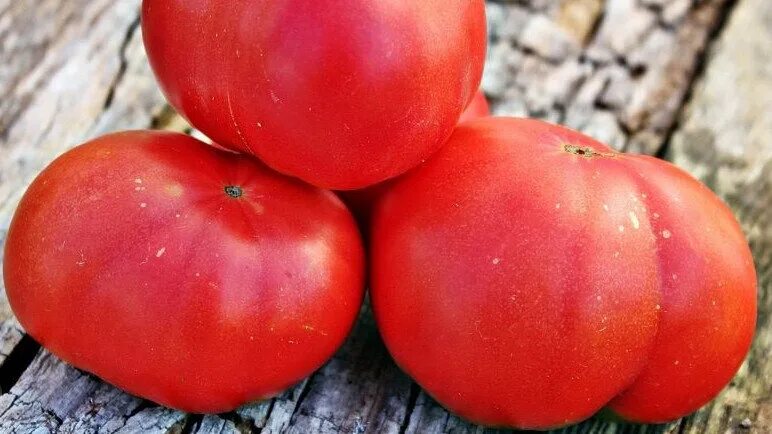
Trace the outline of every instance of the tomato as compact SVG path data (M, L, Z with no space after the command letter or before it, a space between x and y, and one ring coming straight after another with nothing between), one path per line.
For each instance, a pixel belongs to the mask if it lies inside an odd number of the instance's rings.
M459 123L470 121L479 118L488 116L491 114L489 104L484 93L480 89L476 94L459 119Z
M227 412L247 402L272 396L310 374L333 355L351 329L363 297L363 248L353 219L335 195L279 175L247 157L222 152L181 134L153 132L129 132L106 136L69 151L46 168L25 194L10 227L5 254L4 275L9 301L19 321L34 338L59 357L131 393L174 408L197 413Z
M338 194L356 217L362 227L368 227L373 206L395 180L391 180L364 189L345 191L339 191ZM472 120L490 115L490 108L484 93L480 89L462 114L459 123Z
M484 0L346 0L257 0L144 0L142 14L143 35L150 62L170 103L198 129L222 145L257 156L274 169L321 187L343 190L363 188L404 173L437 151L450 135L462 111L480 84L487 42Z
M375 207L372 235L372 304L381 335L398 364L443 405L462 416L484 425L545 429L581 421L606 406L628 420L648 423L669 421L693 412L717 394L730 380L748 352L756 321L756 276L748 245L730 210L707 188L673 165L647 156L621 154L575 131L534 120L488 118L460 125L444 148L425 165L399 180Z

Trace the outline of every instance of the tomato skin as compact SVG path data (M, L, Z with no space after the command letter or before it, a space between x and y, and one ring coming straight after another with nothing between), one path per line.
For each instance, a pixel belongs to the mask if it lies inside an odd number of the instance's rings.
M362 228L368 228L372 210L378 200L396 180L390 180L364 189L343 191L338 192L339 197L344 201L358 221ZM459 123L470 121L476 119L490 115L490 108L485 95L482 90L478 90L475 96L462 114Z
M478 90L474 97L460 117L459 123L461 123L484 117L491 116L490 107L485 95L482 90Z
M143 35L150 62L170 103L198 129L222 145L257 156L274 169L324 188L343 190L363 188L404 173L437 151L450 135L457 120L479 86L487 43L484 0L435 0L409 1L355 0L351 1L325 0L308 1L292 0L249 1L245 0L144 0L142 14Z
M730 381L747 353L754 331L756 316L756 275L747 242L729 209L704 186L671 164L645 156L617 154L606 146L576 132L535 120L487 118L460 125L446 146L431 160L398 181L375 206L371 236L371 293L374 312L385 343L399 365L441 403L464 418L490 426L547 429L581 421L607 405L625 419L648 423L670 421L691 413L711 399Z
M363 249L354 220L335 195L272 172L251 158L223 152L181 134L154 132L128 132L105 136L67 152L43 171L25 194L10 227L5 254L4 275L9 301L22 326L39 342L59 357L129 392L173 408L201 414L229 411L247 402L272 396L302 379L330 358L350 331L363 299ZM230 197L224 188L240 186L242 197Z

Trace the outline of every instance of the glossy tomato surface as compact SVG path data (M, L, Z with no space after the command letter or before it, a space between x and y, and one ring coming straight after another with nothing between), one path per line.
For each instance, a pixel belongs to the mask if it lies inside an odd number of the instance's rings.
M312 1L290 0L144 0L142 14L144 40L151 64L170 103L198 129L222 145L258 156L272 168L324 188L356 190L404 173L438 150L450 135L457 120L479 86L487 43L484 0L318 0Z
M305 377L325 362L343 342L357 315L363 295L363 248L353 219L335 195L273 172L252 159L220 151L184 135L155 132L129 132L106 136L69 151L46 168L25 194L11 225L5 250L4 277L10 304L24 328L44 346L63 359L131 393L177 409L207 413L229 411L247 402L274 395Z
M341 198L346 204L357 219L365 234L367 233L373 207L380 197L385 193L395 180L391 180L363 189L357 190L339 191L338 193ZM482 90L478 90L474 97L460 117L459 123L485 117L490 115L490 108L485 95Z
M647 156L623 155L577 132L534 120L488 118L460 125L446 146L425 165L399 180L375 208L372 237L372 302L379 328L394 359L442 404L463 417L485 425L543 429L579 422L606 406L628 420L651 423L669 421L691 413L714 397L732 378L747 353L754 331L756 315L756 275L747 243L730 210L707 188L673 165Z

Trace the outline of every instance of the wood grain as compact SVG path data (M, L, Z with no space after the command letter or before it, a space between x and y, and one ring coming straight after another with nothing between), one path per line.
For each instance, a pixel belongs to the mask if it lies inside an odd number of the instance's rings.
M498 114L527 115L565 123L622 149L664 155L705 181L732 205L750 238L760 276L760 328L751 356L731 386L715 401L693 417L665 426L638 426L618 424L597 419L562 431L567 433L666 432L772 432L772 336L770 287L772 280L772 145L769 141L772 64L772 2L765 0L501 0L488 2L491 42L483 86ZM166 105L155 84L145 58L138 23L139 0L40 0L32 8L27 1L0 0L0 193L0 246L17 203L32 178L51 160L74 145L105 132L121 129L156 127L190 132L188 125ZM304 382L276 398L223 415L187 415L127 395L41 350L9 391L0 394L0 432L213 433L472 433L495 432L468 424L444 411L394 366L378 336L369 310L365 308L355 331L334 359ZM0 290L0 373L15 360L25 360L30 349Z
M686 424L690 432L723 432L728 428L737 432L748 431L766 433L772 432L772 143L770 136L772 129L772 3L766 0L744 0L735 9L725 30L713 48L705 75L697 84L669 148L668 158L701 179L731 206L748 236L754 255L759 281L759 314L757 332L750 356L730 386L720 397Z

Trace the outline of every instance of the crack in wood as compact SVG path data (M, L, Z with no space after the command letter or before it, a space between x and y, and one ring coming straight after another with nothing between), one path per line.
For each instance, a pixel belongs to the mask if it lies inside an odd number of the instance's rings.
M125 76L128 66L129 61L127 57L127 50L132 39L135 33L139 28L141 19L140 15L138 14L125 33L124 39L119 50L119 67L114 79L109 88L103 106L103 110L107 110L112 104L118 86Z
M40 348L39 344L33 340L30 336L25 334L0 366L0 394L10 391L19 379L23 373L31 364Z
M301 411L302 405L309 394L314 380L320 372L318 370L311 375L303 385L296 403L294 408L290 415L290 422L292 422Z
M267 424L267 421L271 419L274 409L276 405L276 398L272 398L269 405L264 419L259 426L258 426L253 419L252 424L257 430L257 434L262 434Z
M143 399L141 403L134 409L127 414L126 413L125 419L127 420L132 418L133 417L146 410L156 406L157 405L149 401Z
M421 392L420 386L414 382L410 385L410 391L406 408L405 416L403 420L399 430L399 434L405 434L410 425L412 414L415 409L418 397Z
M182 425L180 434L190 434L195 433L200 426L203 420L204 416L199 414L191 414L186 416Z

